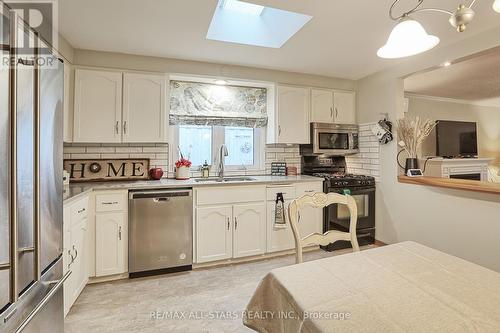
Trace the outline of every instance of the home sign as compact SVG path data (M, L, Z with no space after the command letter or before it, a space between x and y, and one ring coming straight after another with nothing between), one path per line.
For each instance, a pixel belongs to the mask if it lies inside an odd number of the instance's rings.
M73 182L108 181L133 180L148 180L149 163L149 159L122 159L100 160L68 159L64 159L64 169L69 173L70 181Z

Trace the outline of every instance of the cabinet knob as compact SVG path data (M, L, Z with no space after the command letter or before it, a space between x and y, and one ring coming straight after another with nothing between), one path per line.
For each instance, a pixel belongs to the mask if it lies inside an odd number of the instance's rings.
M335 117L338 118L338 109L339 108L335 107Z
M119 240L122 240L122 228L120 225L118 233Z
M115 133L118 134L119 134L119 121L116 121L115 128Z
M227 221L227 230L230 230L230 219L228 216Z
M234 219L235 223L235 231L237 229L238 223L236 216Z

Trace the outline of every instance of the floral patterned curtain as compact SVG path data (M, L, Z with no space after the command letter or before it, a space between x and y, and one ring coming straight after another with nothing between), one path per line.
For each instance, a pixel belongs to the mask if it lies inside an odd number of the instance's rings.
M262 88L235 86L219 85L204 83L177 81L170 81L170 124L175 125L183 124L186 125L212 125L246 127L265 127L267 124L267 89Z

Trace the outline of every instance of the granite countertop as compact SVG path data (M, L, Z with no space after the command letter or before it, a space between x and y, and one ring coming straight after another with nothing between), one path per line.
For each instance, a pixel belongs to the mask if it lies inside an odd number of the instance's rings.
M234 186L264 184L274 184L281 185L289 183L312 182L322 182L322 178L304 175L296 176L240 176L243 177L248 177L255 180L249 181L215 182L198 182L194 179L184 180L169 179L165 178L157 181L156 180L119 182L76 183L65 186L63 194L63 201L67 203L77 198L94 190L118 190L122 189L133 190L163 188L161 189L172 188L195 188L216 186ZM226 178L240 178L235 176Z

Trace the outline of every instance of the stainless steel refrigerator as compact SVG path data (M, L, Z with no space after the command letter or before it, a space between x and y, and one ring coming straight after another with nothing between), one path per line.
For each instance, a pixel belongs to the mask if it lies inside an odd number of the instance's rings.
M50 55L39 58L45 61L39 61L36 56L44 46L43 42L34 32L27 28L21 18L0 2L1 37L0 94L0 332L64 332L62 283L70 275L63 276L62 257L62 193L63 69L63 62ZM27 45L31 46L31 51L21 48Z

